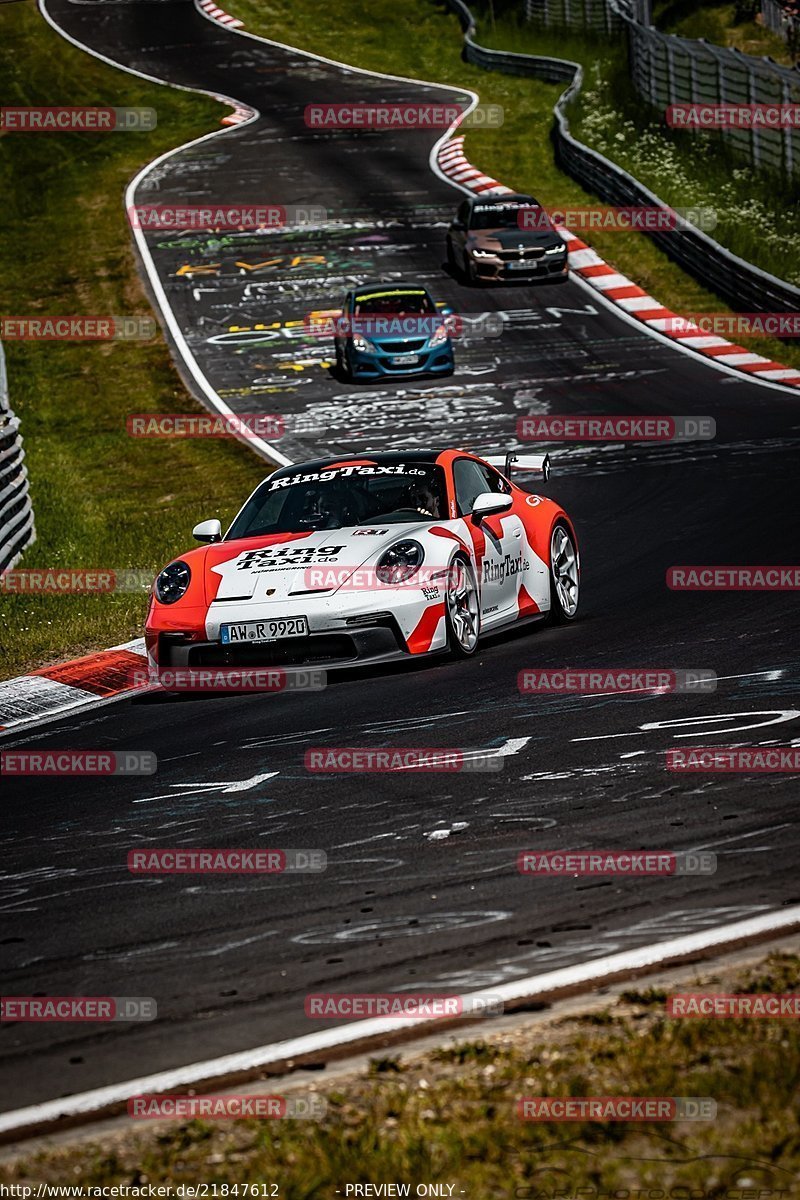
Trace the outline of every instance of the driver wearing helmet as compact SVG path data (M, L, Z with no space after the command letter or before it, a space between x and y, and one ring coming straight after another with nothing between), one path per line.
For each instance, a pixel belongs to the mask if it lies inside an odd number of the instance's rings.
M341 481L334 481L321 487L310 490L305 497L300 519L303 524L318 529L336 529L358 524L362 518L362 511L365 507L364 499Z
M412 482L406 491L406 501L405 506L414 510L422 516L439 519L440 515L439 499L433 487L430 479L428 478Z

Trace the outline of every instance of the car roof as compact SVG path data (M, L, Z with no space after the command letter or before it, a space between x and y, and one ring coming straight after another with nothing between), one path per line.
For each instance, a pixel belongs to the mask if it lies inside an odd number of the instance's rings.
M333 466L359 462L380 465L398 465L407 461L435 463L446 447L436 449L426 448L414 448L401 452L363 452L347 455L335 455L320 459L288 465L280 468L270 478L283 477L300 472L325 470Z

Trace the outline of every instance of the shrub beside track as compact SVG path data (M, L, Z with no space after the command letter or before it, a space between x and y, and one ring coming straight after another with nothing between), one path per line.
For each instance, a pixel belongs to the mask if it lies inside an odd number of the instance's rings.
M643 983L612 999L585 1002L565 1016L531 1018L508 1029L487 1028L486 1041L468 1033L424 1053L390 1052L336 1079L306 1075L286 1088L323 1097L328 1104L322 1121L190 1121L151 1130L115 1127L111 1138L48 1149L0 1167L0 1182L70 1182L84 1188L120 1184L170 1184L175 1197L181 1184L223 1185L277 1185L280 1200L344 1197L347 1184L409 1184L412 1198L418 1186L441 1180L453 1193L488 1200L560 1200L564 1197L698 1200L797 1200L800 1163L798 1080L800 1076L800 1024L795 1019L670 1019L666 1014L667 991ZM705 1096L717 1100L716 1120L669 1124L523 1121L516 1117L516 1098L523 1096ZM783 952L747 967L669 972L672 992L789 993L800 987L800 958ZM269 1089L282 1094L280 1080Z

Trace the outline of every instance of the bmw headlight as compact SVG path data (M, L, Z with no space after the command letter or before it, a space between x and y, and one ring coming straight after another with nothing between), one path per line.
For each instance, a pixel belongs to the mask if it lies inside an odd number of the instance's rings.
M178 561L170 564L159 573L154 584L154 591L157 598L161 603L171 604L177 601L185 594L191 579L191 572L188 564L182 561Z
M498 257L495 251L484 250L476 248L472 248L470 252L474 257L488 259Z
M566 246L562 244L563 245L557 245L546 249L545 254L550 255L564 252L566 250Z
M416 541L408 539L396 543L383 553L378 563L376 571L377 576L380 581L387 584L396 584L404 582L416 573L424 560L424 548Z

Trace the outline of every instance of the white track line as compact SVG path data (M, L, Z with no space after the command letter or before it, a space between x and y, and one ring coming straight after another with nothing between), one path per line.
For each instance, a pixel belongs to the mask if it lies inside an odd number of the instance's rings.
M338 1047L409 1028L409 1022L401 1019L373 1019L201 1062L0 1115L0 1135L70 1117L95 1113L143 1092L162 1092L208 1079L248 1071L311 1052ZM800 905L758 917L521 980L492 988L492 995L509 1001L598 981L613 973L652 968L676 957L724 946L728 942L777 934L800 923ZM452 86L361 69L238 29L228 29L232 35L250 38L354 73L435 87L470 95L472 103L434 145L428 162L434 175L465 194L472 195L471 189L454 183L440 169L437 159L439 149L478 102L478 94ZM187 365L214 408L223 413L235 415L216 394L191 353L169 305L142 233L134 229L147 272L167 323ZM62 31L47 11L46 0L38 0L45 19L63 38L101 61L157 84L208 95L236 106L238 102L203 89L186 88L144 74L105 57ZM572 276L623 320L698 361L696 355L627 315L579 276ZM135 189L148 172L174 154L230 131L226 129L210 133L163 154L142 169L126 191L126 209L132 205ZM260 443L267 456L283 463L291 462L265 443ZM415 1029L435 1027L435 1022L415 1022ZM198 11L210 21L214 20L199 7L199 0L194 0ZM722 364L708 362L714 369L725 370ZM729 369L725 372L742 379L741 374ZM257 446L261 439L250 439L247 444ZM764 386L781 386L757 380ZM249 121L258 119L258 111Z
M591 281L572 271L569 276L570 280L578 284L591 296L640 333L644 332L664 345L692 359L694 363L706 366L732 377L744 384L753 383L773 391L778 390L785 395L791 395L796 399L798 395L797 389L729 367L714 357L705 357L687 345L682 345L682 339L675 340L644 322L637 319L620 307L599 289L592 286Z
M167 326L186 367L211 409L227 417L236 418L237 414L221 399L200 367L186 340L169 302L153 261L143 230L134 226L130 226L161 315ZM220 93L170 83L119 63L78 41L62 29L48 12L46 0L39 0L39 7L45 19L59 35L76 47L110 66L164 87L172 87L192 93L206 95L239 110L243 103ZM159 155L138 172L126 189L125 202L126 218L134 206L136 189L145 177L155 168L173 156L207 141L230 133L232 128L238 129L259 119L261 114L253 108L251 116L232 127L216 130ZM279 466L290 465L292 460L261 438L242 436L240 440L271 463ZM213 17L209 17L219 28L223 28Z
M440 1022L389 1018L373 1018L157 1073L13 1111L0 1114L0 1136L45 1125L64 1118L85 1117L127 1102L131 1097L145 1093L165 1093L238 1074L256 1072L261 1068L320 1051L329 1051L413 1028L417 1036L432 1033ZM767 938L800 925L800 904L741 921L613 955L463 995L464 1002L490 994L506 1002L575 989L623 973L644 971L699 952L720 949L732 942Z
M444 182L467 195L474 195L471 189L454 183L441 169L438 162L438 150L451 137L467 115L475 108L479 101L479 95L469 89L427 80L390 74L358 67L255 34L243 28L239 28L229 31L236 35L337 67L348 73L360 74L387 80L432 87L448 92L469 97L471 102L445 131L432 148L429 157L429 166L433 173ZM193 0L198 12L207 19L213 21L200 5L200 0Z

